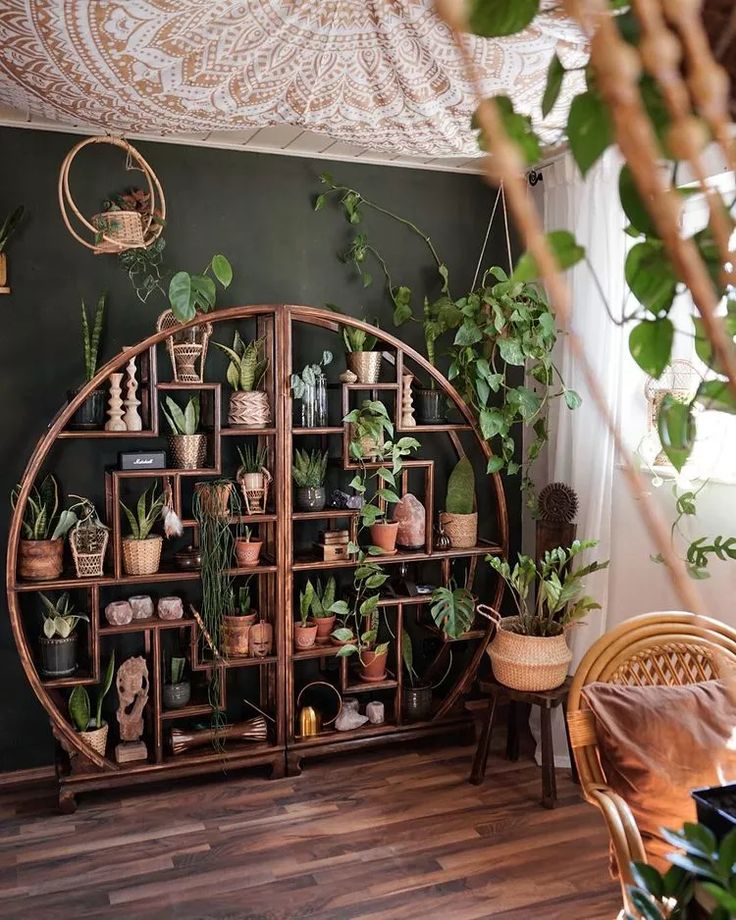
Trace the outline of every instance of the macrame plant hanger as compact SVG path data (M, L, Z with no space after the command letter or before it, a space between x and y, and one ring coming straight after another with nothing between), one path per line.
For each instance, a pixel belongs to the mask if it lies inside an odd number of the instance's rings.
M511 248L507 209L503 181L499 186L494 202L475 272L472 285L471 290L475 291L486 250L488 241L494 220L498 207L500 201L502 207L508 262L508 274L511 275L513 268L513 260Z

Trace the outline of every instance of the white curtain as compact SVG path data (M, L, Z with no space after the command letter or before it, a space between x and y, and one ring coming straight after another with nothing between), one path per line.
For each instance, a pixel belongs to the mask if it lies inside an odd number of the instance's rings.
M615 315L620 317L625 294L624 263L629 237L623 232L626 222L618 197L618 178L622 160L616 151L610 149L583 179L569 153L544 170L544 222L546 231L568 229L585 249L590 266L583 261L566 274L572 293L572 327L583 340L588 359L597 375L614 418L618 418L621 372L625 344L622 328L610 321L601 293ZM544 456L536 475L540 483L563 481L574 489L579 496L578 537L600 540L593 558L610 559L615 454L613 440L590 397L578 366L563 335L558 346L557 363L566 384L582 396L582 406L571 412L561 400L557 400L549 418L550 438L545 460ZM575 627L570 637L573 671L590 645L605 632L609 589L609 571L605 570L587 579L586 589L603 607L590 613L585 624ZM554 735L555 758L558 766L569 765L562 717L558 709ZM593 273L601 286L599 292ZM531 728L538 739L535 724Z

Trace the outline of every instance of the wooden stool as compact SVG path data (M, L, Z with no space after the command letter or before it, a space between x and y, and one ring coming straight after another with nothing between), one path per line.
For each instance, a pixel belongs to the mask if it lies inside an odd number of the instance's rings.
M561 686L553 690L536 692L518 691L504 686L494 681L479 682L480 690L489 695L487 714L478 743L469 779L470 784L480 785L484 780L496 709L499 702L509 701L507 732L506 758L513 761L518 760L519 754L518 723L520 707L525 713L532 704L540 707L541 724L542 774L542 805L550 809L555 807L557 798L551 721L552 709L562 706L571 765L573 782L579 781L567 731L566 704L572 677L568 677Z

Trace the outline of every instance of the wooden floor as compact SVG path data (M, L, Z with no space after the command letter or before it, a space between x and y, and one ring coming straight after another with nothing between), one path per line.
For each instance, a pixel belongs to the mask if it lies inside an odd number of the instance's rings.
M308 763L301 777L274 781L247 775L119 793L81 797L78 812L67 817L55 813L53 794L41 788L0 795L0 917L55 918L314 918L333 920L348 918L447 920L613 920L620 905L617 887L607 874L607 841L599 815L579 798L566 773L559 772L560 805L553 812L539 808L540 772L530 759L511 764L492 752L485 784L478 788L465 783L473 748L423 745L417 749L399 748Z

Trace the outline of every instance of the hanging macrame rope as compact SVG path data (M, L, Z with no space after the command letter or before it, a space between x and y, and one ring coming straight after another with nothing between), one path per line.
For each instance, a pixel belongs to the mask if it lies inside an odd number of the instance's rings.
M479 257L474 276L471 290L475 290L481 267L485 254L495 215L498 207L499 201L501 201L504 221L508 260L508 270L510 275L513 267L506 203L503 183L501 183L498 189L486 231L481 251Z

